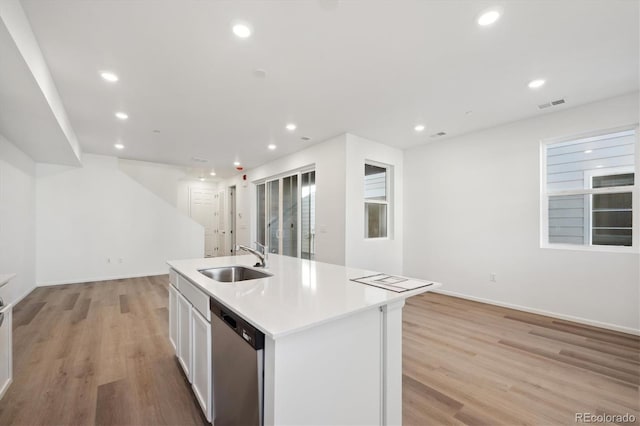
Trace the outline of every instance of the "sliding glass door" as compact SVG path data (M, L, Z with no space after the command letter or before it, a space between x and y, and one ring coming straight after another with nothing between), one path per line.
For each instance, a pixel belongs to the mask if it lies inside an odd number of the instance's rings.
M277 179L270 180L256 185L257 205L257 212L256 235L257 241L268 246L270 253L283 254L288 256L312 259L315 251L312 247L314 243L312 236L315 219L315 173L313 171L302 173L296 173ZM313 196L310 198L311 184L313 188ZM301 190L307 193L306 197L302 197ZM313 222L310 220L312 216L309 209L313 210Z
M301 258L308 259L314 260L315 256L315 171L311 171L306 173L301 174Z

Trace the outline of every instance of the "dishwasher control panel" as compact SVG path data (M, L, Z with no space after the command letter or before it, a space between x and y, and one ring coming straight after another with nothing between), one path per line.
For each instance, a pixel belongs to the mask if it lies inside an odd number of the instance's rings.
M210 297L210 309L212 314L219 318L224 322L250 345L255 349L259 350L264 348L264 334L255 327L246 321L240 316L215 299Z

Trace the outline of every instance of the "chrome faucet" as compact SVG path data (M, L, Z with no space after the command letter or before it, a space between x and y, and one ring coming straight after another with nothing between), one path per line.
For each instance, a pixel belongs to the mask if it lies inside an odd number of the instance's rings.
M238 244L236 247L236 252L243 250L253 254L258 258L259 262L253 266L267 268L268 252L268 248L265 246L255 241L257 247L262 250L262 254L259 250L253 249L247 246Z

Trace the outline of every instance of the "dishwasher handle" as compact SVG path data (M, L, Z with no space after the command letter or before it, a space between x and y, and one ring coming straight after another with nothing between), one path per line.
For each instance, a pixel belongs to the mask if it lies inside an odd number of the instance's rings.
M232 328L232 329L237 330L237 323L235 319L225 312L221 310L220 315L221 319Z

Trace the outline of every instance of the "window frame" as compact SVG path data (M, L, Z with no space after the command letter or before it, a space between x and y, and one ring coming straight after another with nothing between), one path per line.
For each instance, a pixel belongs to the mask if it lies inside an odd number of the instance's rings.
M362 175L362 184L363 216L364 227L363 228L363 237L365 241L390 240L392 239L392 202L393 198L392 181L393 166L389 164L379 162L371 160L365 159L363 163L364 169L368 165L385 169L385 200L367 199L364 194L365 184L365 174ZM380 237L367 237L367 230L368 224L366 220L366 204L377 204L386 205L386 236Z
M640 164L640 150L638 144L638 123L631 125L623 126L558 138L541 139L539 152L540 156L540 192L540 224L539 228L540 248L597 252L640 253L640 224L639 220L640 212L640 195L638 179L638 168ZM589 211L588 220L589 231L588 236L588 242L582 245L562 243L549 243L549 198L553 196L608 194L632 192L632 246L592 245L592 231L591 227L592 219L592 206L590 201L588 207ZM585 183L589 178L589 186L582 189L563 190L547 192L547 148L551 145L559 143L589 138L595 138L625 131L634 131L634 166L611 167L595 170L586 171L584 177ZM635 176L633 185L603 188L592 188L592 177L613 174L617 174L621 171L633 172Z

